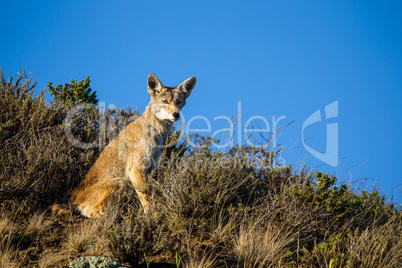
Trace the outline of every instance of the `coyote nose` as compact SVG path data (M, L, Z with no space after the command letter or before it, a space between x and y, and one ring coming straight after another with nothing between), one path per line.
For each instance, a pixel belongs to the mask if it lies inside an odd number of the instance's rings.
M176 112L172 114L175 120L176 118L176 120L179 119L180 115L180 114Z

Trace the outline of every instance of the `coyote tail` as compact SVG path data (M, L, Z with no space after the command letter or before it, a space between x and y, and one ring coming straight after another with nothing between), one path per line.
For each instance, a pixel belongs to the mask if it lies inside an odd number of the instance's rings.
M55 204L51 206L51 212L53 216L60 217L67 217L72 216L73 212L72 211L69 207L70 206L64 205Z

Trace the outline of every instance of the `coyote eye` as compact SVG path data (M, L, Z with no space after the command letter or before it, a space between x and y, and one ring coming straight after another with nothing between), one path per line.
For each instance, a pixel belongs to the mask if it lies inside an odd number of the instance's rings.
M162 104L168 104L168 101L166 100L161 101L164 103Z
M179 105L180 103L181 105L181 101L180 101L175 102Z

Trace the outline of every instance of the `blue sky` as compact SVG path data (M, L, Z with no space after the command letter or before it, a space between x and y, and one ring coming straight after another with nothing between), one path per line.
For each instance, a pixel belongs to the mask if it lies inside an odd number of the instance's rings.
M146 78L149 73L155 73L165 85L176 86L190 76L197 76L197 84L183 111L186 122L197 116L211 121L210 135L229 124L221 116L233 117L233 122L241 116L240 131L249 118L266 118L272 131L272 118L283 118L277 126L295 121L284 130L278 140L278 146L285 146L281 156L287 164L305 165L337 175L341 182L354 182L354 187L370 187L375 183L383 193L400 202L402 198L402 177L400 169L402 102L402 1L151 1L3 1L0 19L2 29L0 48L0 64L6 76L17 73L23 65L38 83L37 89L45 88L49 80L55 84L68 82L72 79L82 80L91 75L91 88L96 89L99 100L120 107L138 107L141 113L150 99L146 91ZM324 153L326 141L326 123L338 123L339 166L333 167L313 157L301 143L302 125L317 109L321 111L323 120L305 129L305 144ZM338 100L338 117L325 120L323 107ZM206 129L204 120L193 119L191 129ZM261 119L255 119L252 125L260 127L266 123Z

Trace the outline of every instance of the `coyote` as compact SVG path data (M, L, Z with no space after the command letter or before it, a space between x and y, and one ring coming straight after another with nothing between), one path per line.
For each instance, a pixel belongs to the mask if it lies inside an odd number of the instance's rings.
M176 88L164 86L156 76L151 73L147 79L147 90L151 97L150 101L143 114L121 131L118 136L107 145L79 185L74 190L70 199L70 205L77 208L81 214L87 217L98 217L103 213L102 208L105 202L111 193L118 190L124 181L130 181L135 188L145 212L149 211L149 205L148 196L144 193L146 176L157 167L161 153L161 148L165 141L174 122L178 120L180 116L180 112L196 83L196 78L192 77L187 79ZM53 214L63 215L70 212L58 205L53 205L52 210Z

